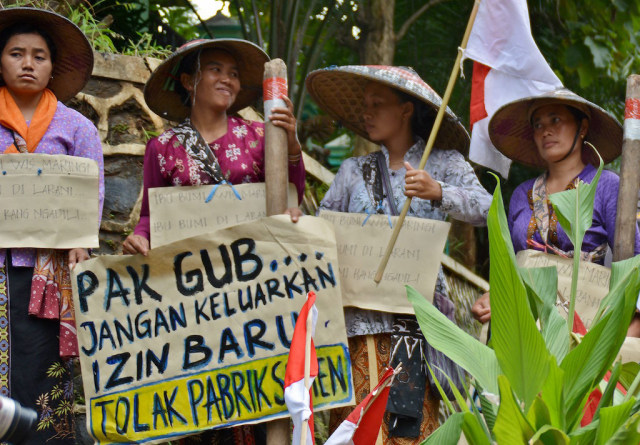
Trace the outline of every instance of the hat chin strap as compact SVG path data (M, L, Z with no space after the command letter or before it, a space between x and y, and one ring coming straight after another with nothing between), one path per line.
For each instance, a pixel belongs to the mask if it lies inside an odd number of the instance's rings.
M580 127L578 127L578 128L574 137L574 139L571 148L567 154L561 159L559 160L554 162L554 163L558 163L563 161L567 159L572 153L574 150L576 146L576 143L578 139L580 132Z

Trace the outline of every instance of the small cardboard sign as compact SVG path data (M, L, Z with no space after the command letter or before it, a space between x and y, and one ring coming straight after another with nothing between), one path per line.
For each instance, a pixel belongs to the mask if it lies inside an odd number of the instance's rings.
M581 261L579 272L575 308L587 330L589 330L602 300L609 292L609 284L611 272L609 268L591 262ZM573 269L573 259L561 257L530 249L526 249L517 253L516 257L519 267L534 268L556 266L558 271L558 290L560 301L569 301L571 290L571 281ZM563 314L565 318L568 314Z
M411 285L429 300L432 299L450 224L443 221L411 217L405 218L403 225L380 283L376 285L374 278L393 231L387 216L337 212L322 210L319 216L333 224L336 236L342 288L342 297L344 305L365 309L396 313L413 314L414 310L406 297L405 285ZM397 222L398 217L391 217L392 225Z
M99 175L97 163L93 160L82 157L63 155L25 154L0 154L0 248L52 248L61 249L98 247L99 197Z
M183 239L217 230L235 225L253 221L266 216L266 191L264 183L250 183L231 186L223 184L217 186L213 185L173 187L161 187L149 189L151 247L156 248ZM297 191L294 185L290 183L288 193L288 207L297 207ZM216 186L215 194L210 202L204 202L212 190Z

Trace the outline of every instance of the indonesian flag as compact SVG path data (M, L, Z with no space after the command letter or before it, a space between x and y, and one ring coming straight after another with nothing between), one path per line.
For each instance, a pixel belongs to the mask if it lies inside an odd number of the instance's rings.
M311 386L318 373L318 363L312 338L310 342L310 369L309 388L305 387L304 381L305 371L305 350L307 334L307 318L311 316L311 328L310 337L314 335L318 314L315 304L316 296L314 292L309 292L305 303L297 319L295 326L286 368L284 398L294 425L292 445L299 445L301 441L301 432L304 422L308 420L306 443L314 443L313 413L311 395Z
M474 60L470 113L472 133L469 159L497 171L504 177L508 177L511 161L500 153L491 143L488 133L488 124L493 114L503 105L521 98L534 96L561 88L562 84L541 54L532 37L526 0L481 0L464 56Z
M394 374L393 368L387 368L387 369L381 380L371 393L366 396L363 400L341 424L335 431L324 445L375 445L386 408L390 387L392 383Z

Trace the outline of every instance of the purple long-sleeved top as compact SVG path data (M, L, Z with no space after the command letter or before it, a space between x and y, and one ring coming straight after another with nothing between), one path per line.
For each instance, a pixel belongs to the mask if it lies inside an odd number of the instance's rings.
M177 141L170 129L157 137L148 141L145 153L143 172L143 196L139 222L133 232L150 240L150 225L148 189L155 187L206 185L212 182L211 178L200 169L182 146ZM216 157L226 180L233 184L264 182L264 123L249 121L233 116L229 116L227 133L209 145ZM304 165L301 160L289 163L289 181L297 187L299 199L303 196L306 176Z
M582 252L589 252L606 242L612 248L614 243L615 225L619 180L618 175L608 170L603 170L597 186L594 203L593 224L587 231L584 237L582 248ZM532 190L535 181L535 177L519 185L515 190L510 200L508 220L509 227L515 252L529 248L527 241L528 228L531 220L532 212L527 194ZM573 245L559 223L557 229L558 247L564 251L573 251ZM590 183L598 170L589 163L577 177L586 183ZM636 255L640 253L640 234L636 226L635 246L634 251ZM535 231L533 240L544 245L539 232Z
M99 215L102 214L104 195L104 165L101 141L96 126L80 113L58 101L56 111L47 131L34 151L35 154L65 155L76 156L91 159L97 162L99 173ZM10 249L13 266L29 267L35 265L35 249L17 249ZM14 143L13 132L0 125L0 153L3 153L5 149ZM6 249L0 249L0 266L4 266L6 255Z

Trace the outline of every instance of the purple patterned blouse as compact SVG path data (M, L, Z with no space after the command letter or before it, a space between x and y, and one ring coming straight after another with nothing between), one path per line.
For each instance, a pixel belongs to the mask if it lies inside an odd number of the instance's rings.
M615 222L617 210L617 200L619 184L619 176L610 170L603 170L597 186L594 203L593 224L586 232L583 242L582 251L589 252L606 242L613 248L615 229ZM532 210L529 203L528 194L532 189L535 178L519 185L514 191L509 204L508 223L515 252L529 248L527 244L527 233L532 214ZM558 223L558 247L565 251L573 251L573 245L563 229ZM577 177L588 184L592 181L598 170L589 163ZM634 251L636 255L640 253L640 233L636 227L635 247ZM538 231L533 236L534 241L544 244Z
M139 222L133 232L150 240L150 224L148 194L148 189L155 187L204 185L211 183L211 178L199 168L176 138L170 129L147 143L144 161L143 196ZM228 132L209 145L216 157L226 180L233 184L264 182L264 123L249 121L233 116L228 116ZM289 181L296 185L299 197L303 196L305 184L305 171L303 162L289 163Z
M104 197L104 167L102 147L97 129L90 121L77 111L66 106L58 101L56 111L47 131L36 149L35 153L56 155L60 154L83 157L95 160L98 164L99 174L99 216L102 212ZM15 266L30 267L35 265L35 249L11 249L12 264ZM13 143L13 132L0 125L0 154ZM0 266L4 266L6 255L6 249L0 249Z

